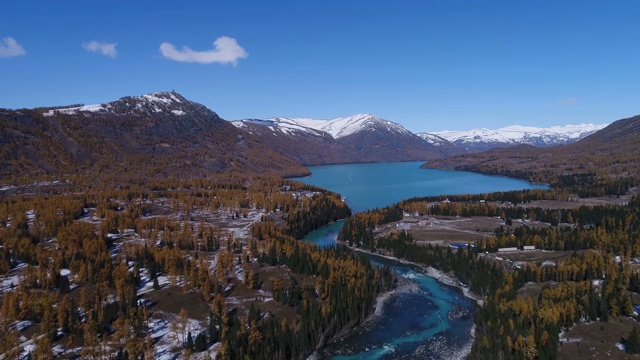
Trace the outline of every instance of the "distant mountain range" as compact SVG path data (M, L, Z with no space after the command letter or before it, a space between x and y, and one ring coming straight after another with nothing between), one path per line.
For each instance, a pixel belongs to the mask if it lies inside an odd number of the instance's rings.
M503 175L528 179L532 181L549 181L554 178L558 185L564 187L582 182L578 178L591 178L592 186L618 186L624 190L627 185L636 186L634 179L640 172L640 115L617 121L579 141L570 144L541 148L524 145L507 148L495 148L484 152L465 154L444 159L435 160L422 165L426 168L451 169ZM609 189L608 193L618 191Z
M352 116L326 120L320 120L308 118L291 118L281 117L265 119L248 119L231 122L237 127L257 135L278 147L280 152L296 159L305 165L315 165L325 163L336 163L425 160L443 158L466 153L483 151L494 148L502 148L520 145L528 145L536 147L548 147L575 142L605 127L606 124L595 125L591 124L556 126L547 128L531 127L515 125L495 130L485 129L475 129L463 131L446 131L414 134L399 124L370 114L357 114ZM278 145L284 143L288 146Z
M601 124L597 125L589 124L582 124L578 125L556 126L546 128L532 127L515 125L493 130L483 128L460 131L445 131L430 133L419 133L418 135L426 139L431 139L432 143L444 139L470 152L482 151L498 147L509 147L519 145L528 145L536 147L547 147L572 143L586 137L591 134L607 126L607 124Z
M163 177L182 176L202 177L215 173L234 171L241 173L267 173L287 176L309 174L303 166L361 162L424 161L459 166L437 160L446 158L463 159L455 156L492 147L500 147L526 144L541 147L574 142L599 129L604 125L578 125L543 129L539 128L514 126L492 131L484 129L463 132L413 133L397 123L369 114L361 114L328 120L293 118L248 119L230 122L223 120L213 111L174 92L157 92L140 96L129 96L104 104L12 110L0 108L0 178L35 178L40 175L91 174L99 173L114 176L124 171L134 171L144 177L150 175Z
M407 130L401 125L370 114L358 114L352 116L327 120L321 120L305 118L273 118L261 120L248 119L231 122L237 127L258 136L281 154L294 158L304 165L312 165L340 163L401 161L416 161L436 159L459 153L438 147Z

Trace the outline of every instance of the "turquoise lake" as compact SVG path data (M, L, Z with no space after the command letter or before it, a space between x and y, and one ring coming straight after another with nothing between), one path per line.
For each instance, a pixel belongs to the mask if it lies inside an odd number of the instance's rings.
M385 264L393 268L398 277L398 284L395 290L383 296L377 304L375 314L348 336L332 340L313 356L318 359L352 360L403 359L462 359L469 353L473 337L475 303L464 296L458 288L445 285L426 275L422 268L371 255L370 259L375 265ZM353 211L360 211L387 206L412 197L461 194L471 194L547 187L520 180L462 172L419 169L421 162L355 164L309 167L313 175L295 180L315 185L341 194ZM304 241L311 241L322 247L334 245L343 222L339 221L326 226L306 236Z
M363 211L369 209L385 207L401 200L413 197L441 195L470 194L537 188L547 188L541 184L532 184L522 180L457 171L422 169L418 168L423 162L403 162L401 163L376 163L335 165L308 167L312 174L306 177L292 179L324 188L341 194L354 212Z

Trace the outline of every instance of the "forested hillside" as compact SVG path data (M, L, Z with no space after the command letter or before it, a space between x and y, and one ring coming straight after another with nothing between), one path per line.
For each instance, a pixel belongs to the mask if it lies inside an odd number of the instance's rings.
M528 193L512 192L470 196L455 196L445 202L434 198L412 199L387 208L356 214L347 221L340 235L342 240L361 248L431 266L452 274L483 298L483 304L476 315L476 337L470 357L476 359L494 358L517 359L557 359L560 344L559 332L580 323L598 321L605 322L618 317L636 317L633 307L640 293L640 270L633 259L640 257L640 196L635 196L627 206L594 206L557 210L498 205L518 197L525 201L543 196L541 191L533 190ZM401 230L378 235L378 226L403 219L403 212L419 215L463 217L468 218L481 216L502 218L506 224L495 229L494 237L479 239L465 250L417 243L410 231ZM550 252L546 257L561 259L556 261L533 260L535 255L520 255L516 266L500 257L487 255L496 252L500 248L523 249L526 245ZM510 226L517 221L529 224L548 224L541 226ZM490 198L497 202L488 204L482 198ZM534 296L523 295L533 290Z
M377 295L393 286L392 274L385 268L376 268L366 259L343 247L323 250L294 238L332 221L348 216L351 212L337 194L279 178L227 175L206 179L197 179L102 182L90 188L66 184L37 186L24 195L16 194L0 199L0 354L11 360L30 353L33 358L71 357L132 359L170 354L183 357L193 353L217 354L220 359L304 359L322 342L342 330L351 328L362 322L370 312Z
M619 120L582 140L572 144L542 149L525 146L520 146L504 149L493 149L482 153L468 154L441 160L435 160L422 165L427 168L456 169L521 178L536 182L549 183L552 187L565 189L586 197L607 194L622 194L627 192L628 188L637 185L640 166L640 115L630 118Z
M279 175L303 175L309 172L291 159L276 153L249 134L242 132L202 105L190 101L176 93L156 93L139 97L126 97L110 103L86 107L0 110L0 175L3 183L30 183L36 180L63 180L75 175L96 175L113 178L137 176L141 178L186 176L196 178L227 171L250 173L269 173Z

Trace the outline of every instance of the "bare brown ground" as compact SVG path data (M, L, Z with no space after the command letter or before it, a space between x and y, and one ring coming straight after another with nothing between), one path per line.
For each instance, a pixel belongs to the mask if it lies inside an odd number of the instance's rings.
M300 285L307 284L313 284L316 278L312 277L299 275L292 275L288 269L284 266L264 266L260 267L253 263L252 270L258 273L262 286L257 290L251 289L242 283L238 283L226 299L228 307L236 307L241 314L248 315L249 309L252 304L260 309L262 313L270 313L274 316L281 319L286 319L288 324L295 328L299 322L299 317L296 313L294 308L281 303L273 299L273 279L280 278L285 289L289 286L291 280L290 276L294 276Z
M533 201L529 203L518 205L526 208L536 207L552 209L567 209L576 208L581 206L600 205L623 205L628 203L633 196L640 193L640 187L630 188L626 195L616 196L603 196L591 198L585 198L581 199L577 198L569 201L561 201L547 200Z
M622 351L616 347L616 343L620 343L622 338L626 337L630 333L635 322L631 319L620 317L605 322L580 323L564 334L565 341L560 344L558 358L561 359L637 359L639 356L632 356Z
M580 254L584 251L549 251L535 250L533 251L519 251L504 253L495 253L495 256L508 260L513 261L531 262L544 261L557 261L567 259L575 253Z
M494 232L497 227L504 226L508 229L513 229L525 225L529 227L543 227L550 226L544 223L528 221L524 223L518 220L514 220L512 226L507 227L504 220L497 217L458 217L436 216L425 215L423 216L406 216L402 221L384 225L376 230L380 233L387 233L393 229L400 229L404 228L410 231L417 243L431 243L441 245L448 245L452 243L467 243L471 244L480 239L495 236Z
M518 289L517 294L521 297L525 299L533 297L537 297L545 287L550 286L554 286L555 283L551 282L538 283L532 282L527 282L522 288Z
M203 299L200 295L192 292L190 293L185 293L181 287L175 286L170 286L162 289L150 292L143 296L156 304L149 310L152 312L159 311L176 314L178 314L183 307L188 313L189 317L198 320L206 320L210 311L209 303Z

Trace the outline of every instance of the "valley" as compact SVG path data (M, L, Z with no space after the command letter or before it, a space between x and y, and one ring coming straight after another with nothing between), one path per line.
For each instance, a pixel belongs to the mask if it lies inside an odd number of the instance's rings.
M638 48L640 2L561 1L557 2L489 0L485 2L424 0L350 2L346 1L155 2L3 2L0 44L0 360L450 360L636 359L640 354L640 137Z
M398 124L367 114L329 120L281 118L227 122L210 110L174 92L125 97L106 104L0 111L3 162L0 213L2 358L91 358L109 356L120 358L303 358L315 352L357 354L359 350L338 344L366 321L389 323L398 306L418 306L420 301L437 303L458 298L454 289L428 299L406 295L406 286L427 286L422 290L432 294L439 285L426 275L390 262L379 268L357 253L375 253L434 269L460 283L484 304L475 310L475 337L463 339L451 335L448 324L434 323L425 307L428 326L415 336L401 333L391 347L403 353L424 353L425 346L479 359L488 351L497 356L521 356L527 336L536 342L536 357L547 358L576 354L573 344L605 340L584 334L583 326L609 318L625 338L636 300L638 265L630 259L640 257L635 235L638 195L637 118L624 119L568 145L539 148L522 145L473 153L439 136L415 135ZM494 302L509 309L537 308L551 299L562 299L564 310L580 316L558 318L556 308L536 318L519 311L505 343L495 342L499 328L485 326L485 319L504 325L509 317L494 311ZM299 240L312 231L346 218L338 237L344 246L323 249ZM394 357L367 342L367 336L357 339L370 358ZM466 333L473 325L471 307L454 327ZM626 356L612 343L597 348L616 359ZM467 305L432 308L443 316L449 316ZM591 303L570 303L566 294L589 295ZM384 299L385 315L374 315L376 299ZM426 159L426 167L472 171L476 173L417 169ZM536 184L477 173L524 178ZM603 272L619 274L612 284Z

